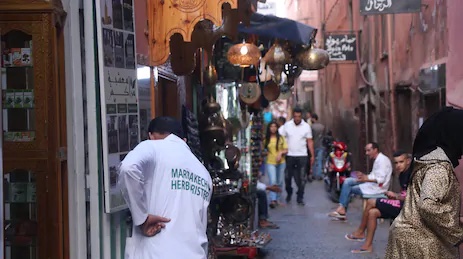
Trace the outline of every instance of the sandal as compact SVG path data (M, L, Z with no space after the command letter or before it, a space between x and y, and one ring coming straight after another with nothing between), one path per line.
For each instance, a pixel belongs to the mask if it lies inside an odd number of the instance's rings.
M329 217L332 217L340 219L346 219L346 215L345 214L341 214L335 211L328 214Z
M370 253L372 252L372 250L368 250L360 248L361 249L351 250L351 253L355 254L359 254Z
M260 223L259 222L259 227L262 228L275 229L279 229L279 226L274 223L269 221L265 221L265 223L264 224Z
M350 241L363 242L365 241L365 238L360 238L356 237L355 238L353 234L347 234L346 233L345 238Z

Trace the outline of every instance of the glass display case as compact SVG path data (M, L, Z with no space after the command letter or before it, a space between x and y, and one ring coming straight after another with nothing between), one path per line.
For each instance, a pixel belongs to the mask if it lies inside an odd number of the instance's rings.
M4 201L4 229L5 259L34 259L38 258L37 253L37 219L36 188L36 175L31 171L20 169L5 173L3 179Z
M33 45L32 36L16 29L5 34L1 38L2 59L1 74L2 83L3 125L3 138L5 142L29 142L35 140L35 114L34 81L34 65L32 53L32 49Z
M2 99L2 164L1 175L3 179L3 240L2 259L67 258L68 251L67 236L68 223L67 176L67 159L66 102L64 64L64 34L61 29L64 13L58 0L16 0L14 1L0 1L0 88Z

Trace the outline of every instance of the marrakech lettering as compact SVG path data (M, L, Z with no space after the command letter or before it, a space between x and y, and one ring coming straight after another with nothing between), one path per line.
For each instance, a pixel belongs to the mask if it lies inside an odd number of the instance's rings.
M182 190L189 191L193 194L201 197L205 200L209 200L209 196L211 192L211 187L205 179L187 170L179 168L174 170L172 167L171 174L172 179L171 184L171 190Z
M368 11L375 10L381 12L388 8L390 8L392 5L392 0L368 0L366 6L365 5L365 10Z

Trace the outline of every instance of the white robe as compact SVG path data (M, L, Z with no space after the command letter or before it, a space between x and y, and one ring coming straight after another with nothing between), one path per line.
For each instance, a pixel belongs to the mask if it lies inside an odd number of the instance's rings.
M206 233L207 221L207 211L212 193L212 181L210 175L206 169L192 153L186 143L175 135L171 134L163 140L147 140L142 142L129 152L120 165L118 183L131 212L134 225L132 237L127 237L125 259L207 259L207 245L208 241ZM156 215L172 219L161 232L153 237L145 237L141 232L138 226L144 223L148 214Z

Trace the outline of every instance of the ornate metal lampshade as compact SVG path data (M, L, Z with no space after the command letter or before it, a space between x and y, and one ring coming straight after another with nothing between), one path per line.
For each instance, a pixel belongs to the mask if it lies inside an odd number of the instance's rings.
M276 43L269 49L264 58L270 68L272 69L274 73L274 77L275 81L279 84L281 80L281 73L283 72L284 66L286 63L290 61L290 55L280 44Z
M325 68L328 65L329 61L329 55L327 51L326 50L312 47L310 48L305 50L300 53L297 57L297 59L301 67L306 70L317 70Z
M257 65L261 56L260 49L259 51L258 47L253 44L249 43L242 43L240 44L236 44L229 49L227 56L228 59L231 64L236 65L242 67L248 67L252 65Z

